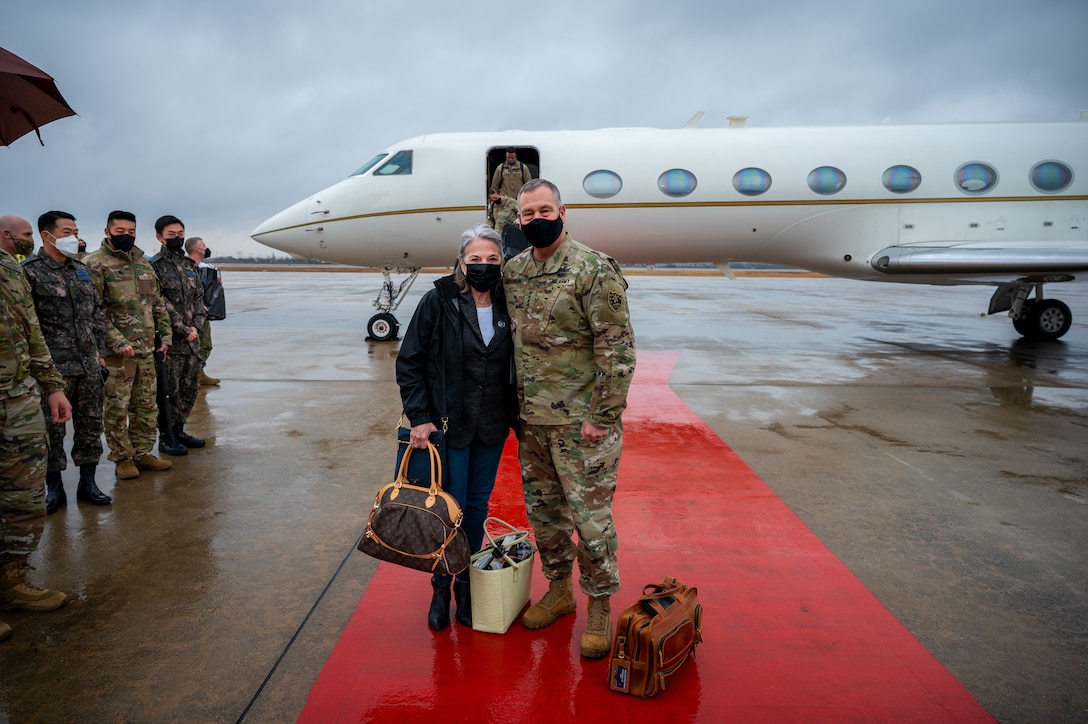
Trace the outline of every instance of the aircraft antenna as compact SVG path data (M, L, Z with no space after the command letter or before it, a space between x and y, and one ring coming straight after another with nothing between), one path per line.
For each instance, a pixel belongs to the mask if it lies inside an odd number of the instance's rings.
M705 114L705 111L699 111L693 115L693 116L688 122L684 124L683 128L696 128Z

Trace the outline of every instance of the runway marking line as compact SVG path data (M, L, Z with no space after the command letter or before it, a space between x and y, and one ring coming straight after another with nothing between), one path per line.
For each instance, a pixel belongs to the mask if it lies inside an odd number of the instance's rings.
M993 720L980 705L750 469L667 385L678 354L641 352L624 422L626 438L615 507L623 587L612 599L613 620L641 594L642 586L672 575L697 588L704 608L704 643L658 697L645 701L609 691L606 660L588 661L579 657L579 638L585 623L585 597L579 593L579 610L541 631L528 631L516 622L505 635L477 633L455 624L435 634L425 624L431 590L428 576L382 562L311 690L299 722L372 722L685 721L689 722L806 721L978 722ZM492 502L492 514L520 526L527 525L513 440L507 444ZM548 588L537 566L533 581L533 601Z

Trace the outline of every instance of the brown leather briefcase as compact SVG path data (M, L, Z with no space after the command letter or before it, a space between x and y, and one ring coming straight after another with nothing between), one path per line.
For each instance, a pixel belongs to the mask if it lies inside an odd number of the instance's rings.
M666 678L674 674L702 641L701 632L702 608L698 601L696 588L687 586L672 577L666 577L662 583L645 586L642 598L619 614L609 670L609 682L612 690L647 698L655 695L665 688Z

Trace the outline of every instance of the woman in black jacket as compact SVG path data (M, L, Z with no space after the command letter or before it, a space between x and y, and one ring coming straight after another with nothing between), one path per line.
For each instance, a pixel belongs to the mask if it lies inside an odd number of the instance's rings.
M505 440L516 419L516 392L513 373L513 345L510 322L501 288L502 240L491 227L481 223L463 232L453 274L439 279L419 303L401 344L396 367L404 413L411 427L409 444L415 448L425 447L430 433L444 429L447 455L445 485L464 511L463 526L472 552L481 549L488 506ZM428 614L428 625L437 632L450 624L451 577L436 575L432 579L433 594ZM452 591L456 601L456 620L471 627L471 600L467 570L453 580Z

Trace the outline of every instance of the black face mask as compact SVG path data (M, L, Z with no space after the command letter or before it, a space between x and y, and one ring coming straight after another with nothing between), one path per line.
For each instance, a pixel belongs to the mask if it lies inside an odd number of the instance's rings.
M121 234L123 235L110 236L110 242L115 250L123 252L129 252L133 248L135 241L135 237L127 234Z
M562 218L557 216L553 221L540 217L534 219L520 228L530 244L536 248L545 248L550 246L559 239L563 231L563 223Z
M489 291L494 288L501 275L501 268L499 264L466 264L466 281L472 288L480 292Z
M175 237L164 241L167 248L172 251L181 251L185 241L184 237Z
M209 248L205 248L204 252L203 253L203 258L206 259L211 258L212 254Z

